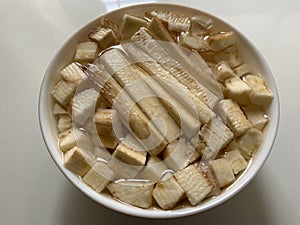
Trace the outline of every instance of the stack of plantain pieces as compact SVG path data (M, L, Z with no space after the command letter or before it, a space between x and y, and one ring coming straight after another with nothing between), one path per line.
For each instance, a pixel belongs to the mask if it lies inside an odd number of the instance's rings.
M210 85L203 85L191 75L192 71L186 68L192 67L187 63L189 58L185 51L175 44L171 36L168 31L156 17L153 17L148 26L148 28L142 27L130 38L132 42L128 43L122 44L123 48L133 61L145 71L162 87L172 96L175 102L187 109L188 113L183 112L181 116L189 117L198 119L198 127L195 131L199 131L202 125L209 124L217 117L213 110L212 110L217 103L221 98L220 89L217 82L213 77L211 70L199 54L193 53L189 56L192 62L198 65L196 68L204 72L197 76L205 77L206 81L210 81ZM224 146L230 142L233 136L225 124L220 121L219 126L211 126L216 129L211 131L213 134L221 130L227 129L230 134L226 136L227 140L222 139L218 145L220 147L211 149L210 140L203 140L202 132L197 133L193 132L194 136L198 136L198 142L206 142L206 151L200 150L202 155L206 152L211 152L208 155L212 157L208 161L212 160ZM168 41L168 43L155 39L155 36L164 41ZM192 136L186 135L190 139ZM211 134L209 138L214 137ZM210 90L205 87L210 87ZM196 142L195 147L198 145Z
M126 56L121 50L117 49L109 49L97 59L95 63L96 65L103 64L112 77L117 81L124 90L140 108L163 136L165 137L168 143L175 141L180 135L180 129L174 121L170 116L168 112L161 103L150 88L143 78L144 71L139 68L135 65L130 63L129 59Z
M135 103L132 99L122 88L117 82L106 70L103 65L98 65L92 64L87 67L86 72L87 76L97 85L100 90L101 94L105 100L107 105L113 108L117 111L121 121L124 125L135 137L140 143L146 151L147 150L152 155L157 155L166 147L167 143L166 139L162 135L152 123L142 110Z

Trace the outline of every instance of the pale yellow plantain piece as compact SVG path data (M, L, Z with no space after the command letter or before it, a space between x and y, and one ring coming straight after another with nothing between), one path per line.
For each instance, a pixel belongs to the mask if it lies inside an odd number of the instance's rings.
M191 144L191 145L195 147L195 148L200 154L202 157L203 151L206 147L206 143L204 143L204 142L200 137L200 130L199 130L196 135L189 140L189 141Z
M66 132L66 135L63 135L59 140L59 146L61 151L64 152L65 152L74 147L77 146L86 150L92 149L91 148L91 146L90 141L86 134L78 129L77 128L73 128L70 132Z
M222 92L216 79L215 78L211 69L207 63L204 59L199 53L198 51L192 49L192 53L188 55L188 63L189 61L191 65L191 67L195 67L193 73L191 70L191 74L194 74L193 78L194 77L198 83L203 85L207 90L205 90L205 92L208 98L211 103L211 107L215 104L217 99L222 99L223 97Z
M75 137L71 131L69 134L59 139L59 146L61 151L64 152L65 152L70 149L76 146L76 142Z
M168 178L164 180L157 183L154 189L152 194L154 198L157 203L161 208L166 210L175 207L178 202L184 197L185 193L183 189L181 187L177 182L173 175Z
M152 194L154 185L153 183L138 181L116 181L118 182L113 182L107 185L107 189L109 190L113 197L114 197L128 204L142 208L148 208L153 205L152 204Z
M206 124L202 127L200 131L200 135L201 139L198 141L202 142L202 141L206 144L207 148L204 148L202 154L202 158L207 162L210 160L214 159L221 149L228 145L231 140L232 140L234 136L232 132L219 118L214 118L210 123Z
M225 99L220 101L217 105L217 109L220 115L229 127L232 130L236 137L238 137L245 133L251 126L251 123L249 122L237 103L230 99Z
M238 145L235 139L233 139L226 147L224 150L225 150L225 152L233 151L234 150L238 149Z
M163 150L162 155L163 161L169 166L167 167L173 170L173 171L177 171L187 166L192 163L200 157L200 155L198 151L188 142L183 138L181 138L177 141L173 142L173 143L168 145L164 151Z
M95 114L93 120L95 123L98 135L103 146L107 148L114 149L117 145L119 142L119 138L123 138L125 136L125 132L122 126L122 124L117 114L116 110L112 109L98 109Z
M114 151L111 159L109 162L109 164L112 169L115 173L117 178L121 178L119 179L126 178L135 178L139 172L143 169L146 163L146 160L147 152L140 148L140 146L135 143L133 143L128 139L132 139L132 137L128 138L128 137L124 138Z
M89 38L93 40L94 41L96 41L100 50L104 50L116 44L118 44L118 40L113 30L109 28L99 27L98 27L89 34Z
M245 82L237 76L236 76L228 78L224 82L224 86L226 87L227 91L227 96L232 99L240 105L249 105L249 97L251 93L252 90L250 86Z
M57 121L57 126L59 133L61 133L71 128L72 126L72 120L70 116L68 115L66 115L62 114L64 115L59 115L58 122Z
M221 51L231 46L236 44L236 40L234 32L230 31L231 32L220 32L209 36L207 40L208 45L210 46L210 50L217 52Z
M205 33L209 31L213 26L214 23L212 19L202 15L194 15L196 16L192 16L191 21L192 21L192 25L191 30L194 31L198 31L199 34L199 25L200 27L200 31L205 32Z
M109 182L111 182L114 178L114 173L105 162L103 162L97 161L88 172L82 179L82 180L96 191L96 192L101 193Z
M74 95L76 89L76 85L73 83L63 81L65 80L60 80L54 87L51 92L51 94L56 101L61 105L65 107L67 106Z
M172 37L169 32L163 24L157 17L153 17L150 21L148 25L148 28L152 35L157 39L162 41L171 42L175 42L175 41Z
M253 105L245 107L242 108L247 118L251 123L253 127L259 129L259 130L263 130L267 123L269 122L270 118L266 115L265 115L263 111L260 107Z
M97 57L98 51L97 43L89 41L85 41L87 42L82 42L77 44L74 60L75 61L86 63L91 62Z
M193 49L198 50L196 51L203 52L210 51L211 49L205 38L205 36L199 35L196 33L181 33L179 37L179 44L192 50Z
M116 36L117 40L120 40L119 28L118 28L117 24L112 21L107 17L101 17L100 20L100 26L104 28L111 29L114 33Z
M67 115L67 111L58 104L56 102L53 107L53 112L52 110L53 115Z
M96 104L99 94L94 88L91 88L83 90L75 95L72 101L72 120L77 123L81 125L85 124L88 119L88 118L92 118L94 115L95 108Z
M209 193L207 197L210 197L220 195L222 192L215 175L214 174L214 173L211 168L211 167L206 165L205 167L206 167L204 171L212 186L213 187L210 193Z
M151 15L156 17L168 25L168 30L178 32L189 31L189 30L191 26L191 22L190 18L181 14L175 12L167 11L153 11L149 13L151 14Z
M115 130L121 130L122 124L119 118L115 109L98 109L95 114L94 117L94 121L96 125L98 133L98 134L110 136L115 136L114 131Z
M65 167L78 175L83 176L88 172L95 161L95 157L89 152L75 146L71 149L64 153L63 160L64 165Z
M240 153L247 161L251 159L251 156L249 155L240 148L236 140L232 140L228 146L224 149L225 152L229 152L231 151L238 150Z
M214 60L215 58L216 63L218 63L222 61L226 61L229 65L232 69L233 68L240 66L242 63L242 58L241 60L239 53L238 55L238 50L236 46L236 44L225 49L220 52L219 52L214 55Z
M140 27L147 27L147 21L141 18L134 16L126 14L124 14L122 18L122 21L120 27L120 32L123 39L127 39L131 37L134 33L140 29Z
M235 150L227 152L226 151L224 156L225 158L229 162L233 170L234 174L237 174L246 169L247 165L247 161L245 159L241 154L239 150Z
M227 79L235 76L233 71L230 67L227 62L223 61L220 62L216 64L212 67L212 71L218 81L223 82Z
M190 203L194 206L198 204L204 199L205 199L212 189L212 186L209 181L203 174L194 164L191 165L183 169L178 171L174 174L177 181L182 188L185 192L188 199Z
M252 88L252 92L250 96L250 101L255 104L264 106L270 104L274 97L274 95L270 88L268 86L265 81L262 77L257 75L253 75L249 74L250 75L247 75L243 78L246 83Z
M222 188L232 183L235 179L235 177L232 168L230 164L227 160L223 158L218 158L220 159L216 159L211 162L210 166L215 175L215 176L220 187Z
M60 72L61 76L64 80L68 82L77 83L86 77L84 73L81 69L81 65L77 64L79 63L72 62L63 69Z
M74 128L70 128L58 134L58 138L61 139L65 137L71 133L72 133L73 129Z
M115 149L118 144L119 144L119 140L116 137L107 135L102 135L100 134L95 141L98 146L103 147L108 150L110 151Z
M131 146L128 145L128 144L121 142L114 151L112 156L119 160L120 161L125 163L129 165L138 166L144 166L146 162L146 158L147 152L143 151L139 150L141 149L136 149Z
M250 128L245 134L241 136L237 142L239 147L240 148L246 153L250 156L252 156L255 151L260 145L262 141L262 132L255 128Z

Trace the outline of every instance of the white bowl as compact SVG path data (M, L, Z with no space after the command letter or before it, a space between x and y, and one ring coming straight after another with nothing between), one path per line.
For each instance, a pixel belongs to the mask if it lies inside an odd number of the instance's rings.
M271 151L277 132L279 121L279 100L276 85L271 71L264 57L250 40L243 34L223 20L215 16L199 10L183 6L170 4L142 4L119 9L105 14L95 19L84 26L71 36L67 40L59 49L53 58L49 65L40 88L39 105L39 118L41 130L44 140L50 154L60 170L77 188L92 199L101 204L116 211L130 215L141 217L154 218L170 218L181 217L205 211L218 205L224 202L232 197L244 188L256 175L263 165ZM105 16L116 22L120 20L121 16L125 13L144 16L144 12L156 9L177 11L189 16L197 14L202 14L208 16L214 20L216 27L223 31L232 30L237 34L239 52L242 56L243 60L258 72L264 75L270 87L274 93L274 99L267 110L267 114L270 115L271 119L264 132L264 139L259 149L251 161L247 168L237 180L219 195L194 207L188 206L182 208L170 210L148 209L142 209L119 202L107 195L103 194L99 194L94 191L85 184L75 175L63 166L61 152L58 147L57 142L57 135L56 122L52 112L53 101L49 93L58 79L59 71L72 59L77 42L85 38L90 30L97 25L100 17Z

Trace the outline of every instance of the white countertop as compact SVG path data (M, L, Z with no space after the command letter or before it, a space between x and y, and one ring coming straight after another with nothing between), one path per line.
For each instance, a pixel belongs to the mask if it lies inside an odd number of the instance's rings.
M39 89L46 68L52 56L64 40L77 29L93 18L104 12L122 6L146 1L84 0L1 0L0 5L0 63L1 67L0 84L0 114L0 221L0 225L57 225L70 224L74 225L89 224L154 224L165 224L167 221L155 221L127 216L114 212L92 201L74 187L57 168L46 149L41 136L38 123L37 108ZM299 206L300 198L299 192L300 150L298 142L300 138L300 106L299 102L300 92L299 56L300 48L300 2L295 0L276 1L266 0L238 1L232 0L222 1L212 0L208 1L182 0L165 2L180 3L216 14L233 24L249 37L260 49L270 64L278 85L281 104L281 117L279 131L275 145L267 162L256 178L238 195L224 204L207 212L186 218L171 220L172 224L222 224L239 225L267 224L277 225L300 224Z

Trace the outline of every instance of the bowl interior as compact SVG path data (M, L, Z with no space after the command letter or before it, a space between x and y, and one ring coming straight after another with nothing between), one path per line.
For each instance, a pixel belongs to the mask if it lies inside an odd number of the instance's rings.
M72 35L67 40L60 48L51 61L46 72L41 86L39 102L39 117L42 134L48 149L54 161L65 176L79 189L88 196L98 202L107 207L126 214L142 217L157 218L168 218L185 216L204 211L218 205L233 196L249 183L263 165L269 154L272 148L278 128L279 112L279 100L276 85L270 69L266 61L262 55L246 36L242 34L235 28L223 20L212 15L198 10L178 5L162 4L141 4L120 9L101 15L107 17L118 24L124 13L143 16L145 12L159 9L179 12L189 16L198 14L207 16L213 19L215 23L215 27L223 31L234 31L237 35L237 43L242 59L258 72L264 75L270 87L276 96L267 110L267 113L271 118L270 122L265 129L263 142L247 168L235 182L220 195L202 203L200 205L193 207L188 206L172 210L165 211L153 208L147 209L142 209L121 203L106 195L97 193L85 184L75 175L64 167L62 161L62 155L57 144L57 135L56 122L52 112L53 101L49 93L59 77L59 71L72 60L76 45L80 41L86 38L89 31L99 23L100 17L90 22Z

